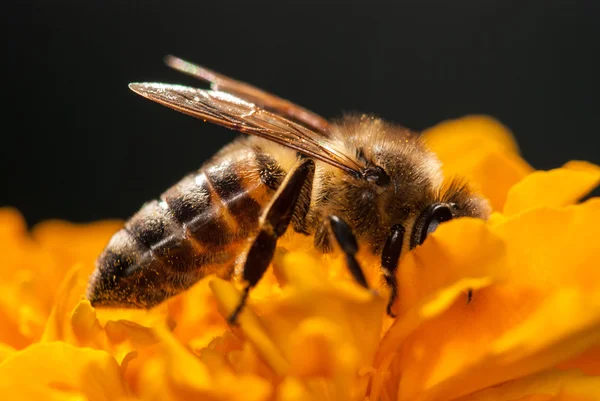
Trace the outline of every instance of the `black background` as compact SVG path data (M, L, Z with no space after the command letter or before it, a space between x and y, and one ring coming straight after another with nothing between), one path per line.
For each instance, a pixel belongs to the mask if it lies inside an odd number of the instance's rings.
M574 158L600 162L597 114L599 90L600 10L596 1L446 1L275 1L267 2L245 1L13 1L2 5L3 55L3 124L0 154L0 205L18 206L30 223L53 217L82 221L113 217L126 218L184 175L234 137L235 133L201 122L149 102L127 90L128 81L153 81L201 85L195 81L165 67L161 59L170 53L252 83L298 103L326 117L337 117L344 111L368 111L419 131L442 120L472 113L484 113L497 117L514 131L526 159L537 168L550 169Z

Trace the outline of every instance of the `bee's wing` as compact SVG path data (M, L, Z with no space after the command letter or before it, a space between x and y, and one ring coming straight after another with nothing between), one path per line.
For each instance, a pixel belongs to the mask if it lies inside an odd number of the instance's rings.
M272 113L256 105L225 92L206 90L183 86L157 83L132 83L128 86L135 92L151 100L191 116L218 124L234 130L264 138L296 150L301 153L342 169L354 175L358 175L361 167L354 159L338 151L327 136L277 114Z
M196 65L176 57L168 55L165 59L166 64L174 69L210 83L212 90L226 92L232 94L274 113L285 117L290 120L307 126L315 130L324 134L328 133L331 127L329 122L324 118L298 105L257 88L251 85L228 77L201 66Z

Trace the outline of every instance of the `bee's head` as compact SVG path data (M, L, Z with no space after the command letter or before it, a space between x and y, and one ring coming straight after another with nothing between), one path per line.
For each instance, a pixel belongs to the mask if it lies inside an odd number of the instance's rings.
M435 154L428 149L418 135L404 128L390 124L371 116L348 116L339 122L338 130L346 148L345 153L354 154L357 162L363 167L356 176L341 182L333 182L337 196L330 197L340 203L339 214L354 223L352 228L359 237L365 234L377 253L390 234L390 228L400 226L406 231L403 249L408 250L418 245L443 222L454 218L466 216L486 218L490 211L486 201L471 191L465 183L459 180L452 180L445 184L441 163ZM345 203L338 199L347 199Z

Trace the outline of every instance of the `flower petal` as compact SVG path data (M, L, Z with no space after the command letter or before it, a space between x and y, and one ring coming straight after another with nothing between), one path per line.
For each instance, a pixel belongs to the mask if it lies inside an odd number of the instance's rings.
M59 220L48 220L36 225L32 230L32 236L41 248L52 254L57 261L57 265L69 268L76 263L80 263L83 266L85 274L91 274L94 266L94 262L112 235L122 227L123 223L117 220L110 220L102 221L86 224L77 224Z
M501 238L492 232L483 221L478 219L462 218L442 224L423 244L407 254L400 260L397 277L397 281L399 285L399 298L396 304L396 313L400 315L406 310L410 308L432 296L440 296L439 291L454 284L463 279L486 279L491 277L497 280L504 276L504 268L506 262L505 246Z
M6 344L2 343L0 343L0 364L8 357L17 351L14 348Z
M114 343L119 343L127 340L131 341L134 345L143 347L154 344L158 341L153 329L139 325L137 323L125 320L119 320L117 321L108 321L105 327L106 334L109 340Z
M66 330L66 328L70 314L80 297L81 291L77 289L77 283L79 279L79 273L82 266L76 265L66 275L57 292L57 299L54 304L46 325L41 341L53 341L70 339Z
M578 162L570 162L562 168L546 171L536 171L526 177L511 188L504 206L504 215L509 216L534 208L546 206L555 207L561 207L574 203L594 189L600 182L600 168L590 163Z
M88 300L81 300L72 312L70 321L73 333L80 343L84 344L99 343L99 337L101 336L103 329L98 320L94 309Z
M578 369L584 373L591 375L600 376L600 345L596 346L588 349L581 354L573 358L558 365L557 368L565 370L570 369Z
M92 401L115 400L128 394L128 390L122 378L120 368L115 359L106 352L87 348L77 348L61 342L47 342L35 344L10 356L0 366L0 386L3 390L3 398L13 400L48 399L50 394L61 398L67 395L78 395Z
M493 210L501 211L503 207L509 189L534 170L518 155L518 150L511 133L503 126L495 120L481 116L471 116L441 123L423 133L423 138L430 149L436 154L443 164L443 169L446 177L457 175L467 178L471 186L482 193L489 200Z
M503 152L514 153L518 153L518 147L513 135L505 126L495 119L488 116L478 115L472 115L456 119L448 120L439 123L433 127L425 130L422 134L427 144L434 152L442 154L453 159L457 159L465 155L465 152L477 152L483 148L493 148Z
M278 387L277 401L311 401L315 400L314 395L309 392L306 388L303 382L295 378L291 377L286 377Z
M600 258L600 249L593 245L600 228L588 222L600 220L600 200L592 200L583 204L562 209L538 209L518 215L490 229L506 243L506 260L503 280L475 293L472 304L456 301L450 309L406 333L398 350L399 356L390 367L397 377L401 377L397 393L401 400L434 400L442 394L448 399L552 367L559 363L573 358L590 348L600 344L600 283L597 262ZM388 392L394 392L394 382L388 384ZM438 239L444 238L441 226Z
M141 378L141 398L184 400L192 399L213 400L265 401L271 396L271 385L263 379L247 375L234 376L229 370L211 371L201 362L199 358L186 349L170 332L164 329L157 329L156 334L161 339L160 350L161 360L146 366L146 371Z
M448 399L466 394L489 385L486 375L475 368L475 364L486 357L490 352L490 343L500 335L521 322L536 309L539 299L535 293L498 285L494 285L475 292L473 300L469 305L464 299L456 299L449 309L438 315L423 321L417 321L418 326L406 334L401 346L397 350L398 356L391 366L393 377L401 378L398 387L392 380L387 387L388 394L395 396L397 390L398 400L431 400L443 394ZM529 302L522 301L527 298Z
M250 293L249 304L239 316L240 332L254 346L258 353L279 376L301 377L312 399L363 399L370 378L356 374L360 369L371 366L380 335L384 305L383 299L350 280L331 281L327 279L328 270L318 260L302 252L286 252L277 256L273 266L274 273L284 284L279 293L273 292L270 296L257 299ZM230 314L239 300L239 293L232 283L214 279L211 284L224 315ZM331 263L338 263L337 258L332 258Z
M238 317L239 323L248 339L253 343L274 370L280 374L284 374L289 368L289 364L277 348L252 310L250 306L247 306ZM218 303L219 308L224 316L228 316L233 312L241 298L241 294L231 282L226 281L219 279L213 279L210 284Z
M509 219L493 228L494 233L505 240L509 261L506 268L511 280L543 288L551 288L573 286L583 289L587 292L600 291L600 271L597 267L600 259L600 248L597 243L600 236L600 225L593 223L600 221L600 198L593 198L582 204L560 209L547 208L531 210Z
M28 255L27 252L32 245L27 236L27 226L25 221L19 212L12 208L1 207L0 210L0 266L3 266L0 270L0 280L5 281L12 278L16 271L24 267L25 261Z
M540 401L544 400L583 401L592 401L600 399L600 376L587 376L577 371L562 372L558 371L545 371L537 374L504 383L468 396L462 397L455 401Z

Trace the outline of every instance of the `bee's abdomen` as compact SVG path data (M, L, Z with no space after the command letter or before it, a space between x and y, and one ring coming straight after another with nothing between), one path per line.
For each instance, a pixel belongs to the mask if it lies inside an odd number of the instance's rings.
M204 276L213 273L226 279L232 274L235 258L243 250L248 238L257 231L261 212L278 186L279 181L274 181L279 175L268 174L268 181L264 170L264 154L260 161L256 153L246 148L225 157L219 157L198 171L189 175L168 190L157 200L148 203L126 223L125 228L115 235L98 261L97 270L91 283L89 297L99 305L150 307L187 288ZM269 167L271 173L277 163L271 158ZM133 289L145 285L145 291ZM123 298L116 302L115 298Z

